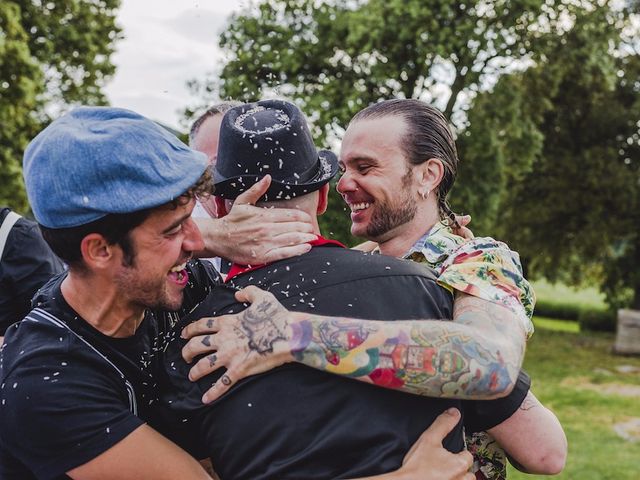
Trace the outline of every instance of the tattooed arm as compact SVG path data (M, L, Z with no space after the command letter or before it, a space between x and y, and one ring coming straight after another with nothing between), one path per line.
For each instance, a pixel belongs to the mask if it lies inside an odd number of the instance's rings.
M507 395L512 389L520 368L524 353L525 333L519 322L504 319L514 313L500 305L466 295L457 297L454 308L454 321L423 320L415 321L371 321L289 312L269 293L254 287L247 287L236 294L237 300L253 303L251 307L236 315L202 319L184 328L183 337L192 338L183 351L183 357L190 362L194 357L212 350L217 351L198 361L189 374L194 381L224 365L228 372L202 397L205 404L215 400L239 380L247 376L266 371L287 362L296 361L315 368L385 387L428 396L470 399L490 399Z

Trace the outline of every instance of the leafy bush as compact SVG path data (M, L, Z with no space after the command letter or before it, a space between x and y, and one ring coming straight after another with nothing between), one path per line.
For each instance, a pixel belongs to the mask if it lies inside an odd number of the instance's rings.
M567 320L578 320L581 311L588 309L579 303L571 302L562 302L543 299L539 299L536 304L535 309L535 315L546 317Z
M581 331L607 331L614 332L616 329L616 316L615 311L574 302L564 302L542 299L537 302L535 309L535 315L557 319L578 321Z
M616 331L617 317L615 311L609 310L584 310L579 313L578 320L581 331L603 331L614 332Z

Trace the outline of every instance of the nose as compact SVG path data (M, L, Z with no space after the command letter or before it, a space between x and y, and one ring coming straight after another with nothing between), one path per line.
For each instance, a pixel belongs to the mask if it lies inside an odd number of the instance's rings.
M357 187L355 182L352 177L348 171L344 171L344 172L341 176L336 185L336 190L342 195L346 194L344 193L355 191Z
M193 219L189 218L183 225L184 233L185 233L182 247L184 251L192 252L196 251L200 251L204 250L204 241L200 231Z

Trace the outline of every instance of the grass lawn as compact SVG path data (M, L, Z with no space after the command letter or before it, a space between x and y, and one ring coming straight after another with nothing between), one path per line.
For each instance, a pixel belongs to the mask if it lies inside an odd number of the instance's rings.
M555 412L564 427L569 443L569 456L564 472L555 478L578 480L640 480L640 440L632 442L619 437L614 430L614 425L640 417L640 357L624 357L612 355L610 349L614 341L614 334L580 333L575 322L535 318L536 332L529 342L525 362L525 368L533 378L533 391L544 404ZM519 479L550 478L543 476L525 475L511 468L508 475L511 480ZM630 366L639 369L629 373L619 372L615 367Z

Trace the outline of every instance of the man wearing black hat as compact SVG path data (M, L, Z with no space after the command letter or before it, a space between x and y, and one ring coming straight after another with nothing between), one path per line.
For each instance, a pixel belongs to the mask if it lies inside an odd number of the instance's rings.
M218 381L203 397L207 402L217 398L235 382L249 374L265 371L271 366L296 360L326 371L356 378L382 386L426 395L480 398L490 392L498 396L508 391L514 366L521 362L526 331L531 334L531 322L523 307L531 308L528 285L519 272L517 255L494 239L480 239L462 246L458 255L447 255L463 240L451 234L445 225L435 225L432 230L440 235L421 235L439 220L439 206L446 205L446 194L455 177L455 163L448 162L450 155L430 150L433 144L455 150L446 122L436 110L416 100L396 100L374 105L358 115L349 129L343 145L342 160L347 172L338 184L351 208L354 226L385 245L385 254L399 255L410 249L407 257L416 261L440 264L446 259L447 274L439 279L446 285L484 299L462 296L457 325L405 326L396 322L397 327L377 327L374 322L355 322L318 316L303 318L281 314L283 337L292 341L275 343L274 353L256 350L255 343L247 340L248 317L260 313L250 310L224 323L205 319L189 327L188 335L211 333L206 342L219 347L214 363L209 358L201 359L191 371L192 378L198 378L214 368L227 367L226 382ZM522 415L529 423L504 422L501 426L502 440L518 439L519 453L525 455L530 465L541 473L551 473L562 468L566 443L561 427L553 415ZM370 328L365 340L344 348L336 348L329 338L343 328L346 336ZM407 347L430 345L430 354L422 366L411 363ZM525 396L506 397L501 410L502 420L510 418ZM252 292L241 296L243 300L256 301L277 311L273 297ZM195 337L185 349L186 358L206 350L201 337ZM530 448L523 433L532 434L543 443L558 448ZM445 159L447 168L441 191L434 191L439 181L437 165L441 176ZM501 478L502 473L486 465L490 478ZM473 422L474 428L485 429L497 424ZM522 412L540 404L535 400L522 405ZM301 328L306 331L301 343L294 334ZM412 334L417 327L425 333L419 338ZM360 311L345 314L354 317L364 317ZM416 300L417 294L408 298L409 303ZM405 305L398 301L398 312ZM453 351L457 358L446 358ZM449 373L440 367L451 366ZM475 402L485 407L490 402ZM490 303L506 305L506 309Z
M351 476L380 474L398 467L411 444L443 409L460 406L460 401L410 395L336 377L292 363L264 375L247 378L210 407L201 404L213 382L225 389L234 383L235 366L214 352L199 361L210 367L225 364L230 371L207 376L192 384L185 379L190 368L181 361L180 342L170 344L165 366L171 381L162 400L191 426L190 434L201 440L188 447L196 457L209 456L221 477L256 479L279 478L347 478ZM316 331L306 328L303 313L295 326L288 325L281 309L269 298L248 289L237 297L237 290L252 284L268 290L287 308L300 312L384 320L399 319L452 318L451 295L436 284L434 275L423 267L382 256L374 256L352 251L320 235L318 224L314 222L315 239L311 253L267 265L232 265L225 290L209 296L187 317L180 321L176 330L201 317L237 312L244 307L237 301L261 298L243 314L246 321L236 332L251 346L247 354L272 352L275 346L289 338L302 351L317 333L332 347L335 356L326 359L340 369L340 352L359 346L378 331L379 321L360 326L344 322L338 325L329 320ZM227 212L236 197L268 172L274 180L261 201L262 206L294 207L313 215L325 212L329 180L337 173L337 160L331 152L315 150L304 116L292 103L273 100L236 107L224 115L215 175L218 211ZM430 347L415 345L401 351L391 346L379 354L393 362L396 355L405 356L416 366L430 363L433 356L439 354L442 371L467 361L464 350L439 353ZM462 449L461 425L456 426L444 445L453 452ZM211 336L206 336L189 353L195 355L218 348ZM500 388L478 393L487 397L508 393L503 383ZM528 387L520 386L515 403L517 408ZM483 421L499 423L504 412L493 412L494 416ZM210 319L209 331L216 332L215 321Z

